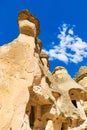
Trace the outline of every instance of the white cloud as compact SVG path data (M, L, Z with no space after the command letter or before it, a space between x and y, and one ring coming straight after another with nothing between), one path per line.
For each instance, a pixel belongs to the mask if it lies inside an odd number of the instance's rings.
M79 37L74 34L73 27L69 28L70 27L66 24L63 24L61 28L59 28L60 32L57 36L57 37L59 41L59 42L54 44L54 42L52 42L53 47L48 50L44 50L49 56L51 61L52 60L57 59L66 63L70 62L77 63L78 63L84 60L84 58L87 58L87 43L84 41Z
M52 44L53 45L56 43L53 41Z

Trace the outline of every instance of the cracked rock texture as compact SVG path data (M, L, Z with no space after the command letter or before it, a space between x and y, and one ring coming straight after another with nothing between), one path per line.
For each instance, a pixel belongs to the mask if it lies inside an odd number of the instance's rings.
M42 51L42 45L41 40L37 37L40 32L39 22L37 18L31 14L28 10L22 10L18 16L18 22L20 33L18 37L10 43L7 44L0 47L0 130L87 130L87 66L83 67L79 70L79 73L75 76L75 80L72 79L65 68L61 66L57 66L52 73L49 71L49 67L48 56L45 52Z

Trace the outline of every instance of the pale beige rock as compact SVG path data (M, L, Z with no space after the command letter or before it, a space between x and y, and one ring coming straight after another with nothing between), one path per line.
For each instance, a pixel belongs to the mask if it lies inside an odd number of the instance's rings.
M0 81L0 93L1 98L0 99L2 99L0 105L1 103L0 118L0 130L4 130L8 128L9 126L9 129L12 128L12 130L17 130L21 129L24 118L26 107L26 105L29 99L29 95L28 88L33 85L34 71L35 66L34 61L34 48L35 46L34 39L31 37L26 36L22 34L20 34L18 38L10 44L6 45L5 46L5 50L3 49L5 52L3 55L3 59L2 57L2 53L0 53L0 71L2 79L1 77ZM7 51L9 47L9 51L6 52L6 46L7 46ZM2 48L1 46L1 50L2 52ZM31 54L30 52L31 50ZM4 46L3 47L4 49Z
M35 47L35 39L34 37L23 34L20 34L17 39L10 43L1 47L0 50L0 77L1 75L0 82L0 102L1 106L0 113L0 130L5 130L9 129L16 130L22 129L22 127L26 127L24 125L26 114L26 106L28 102L29 98L29 93L28 88L32 86L34 77L36 73L35 72L35 68L36 64L34 59L35 59L34 53ZM22 24L23 26L26 24L26 20L24 23L19 21L19 27L21 28ZM29 130L29 119L27 122L26 129ZM28 25L27 23L27 26L30 26L30 24ZM27 126L28 124L28 128Z

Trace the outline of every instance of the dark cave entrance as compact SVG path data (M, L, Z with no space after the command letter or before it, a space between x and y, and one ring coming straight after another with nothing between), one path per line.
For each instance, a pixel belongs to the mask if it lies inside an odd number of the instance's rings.
M33 106L31 106L30 119L30 127L33 128L35 119L35 107Z
M76 100L72 100L72 104L77 108Z

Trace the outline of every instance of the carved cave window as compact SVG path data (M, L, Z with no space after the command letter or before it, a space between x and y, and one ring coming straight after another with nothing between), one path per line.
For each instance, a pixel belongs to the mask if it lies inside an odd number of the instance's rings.
M30 117L30 127L33 128L35 119L35 107L33 106L31 106L31 110Z
M71 100L73 105L77 108L76 100Z

